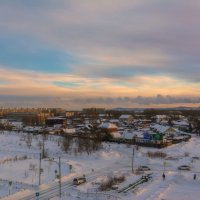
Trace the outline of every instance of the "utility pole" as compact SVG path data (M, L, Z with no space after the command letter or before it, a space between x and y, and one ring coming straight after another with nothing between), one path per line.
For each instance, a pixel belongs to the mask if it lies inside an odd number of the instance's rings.
M59 174L55 177L58 178L59 188L59 194L60 200L62 195L61 190L61 159L59 156L59 161L58 162L54 160L54 158L49 160L52 162L54 162L58 165L59 169ZM55 172L57 175L57 170Z
M44 144L45 137L44 139L45 136L43 132L42 139L42 158L46 157L45 156L45 142Z
M59 156L59 164L58 162L59 166L59 195L61 199L61 161Z
M132 174L134 171L133 167L134 161L134 144L133 146L132 159Z
M57 179L58 177L59 191L59 195L60 199L62 195L61 192L61 166L60 155L58 158L58 162L53 159L51 159L51 162L55 162L58 166L59 170L58 168L58 173ZM56 174L57 172L57 171L55 172Z
M42 150L42 157L44 158L45 153L44 148L44 135L43 137Z
M39 165L39 186L41 183L41 154L40 152Z

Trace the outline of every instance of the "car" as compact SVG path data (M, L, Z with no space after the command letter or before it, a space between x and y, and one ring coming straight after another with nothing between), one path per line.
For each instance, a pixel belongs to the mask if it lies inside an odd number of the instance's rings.
M139 166L138 169L138 171L150 171L151 169L147 166Z
M180 160L178 159L180 158L176 157L169 156L164 159L166 160L174 160L175 161Z
M199 160L199 157L197 156L192 157L193 160Z
M191 169L190 166L186 165L182 165L178 167L178 170L184 170L189 171Z
M120 187L118 185L114 185L110 188L113 190L116 190Z
M86 182L86 178L84 177L77 177L79 178L74 178L73 181L73 185L79 185Z

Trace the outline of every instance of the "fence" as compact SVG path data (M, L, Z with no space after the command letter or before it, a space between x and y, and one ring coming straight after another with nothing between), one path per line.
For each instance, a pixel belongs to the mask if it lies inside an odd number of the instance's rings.
M117 196L111 194L96 192L88 192L86 193L82 192L78 192L77 196L81 198L79 199L90 200L95 200L93 199L98 200L120 200L121 198Z

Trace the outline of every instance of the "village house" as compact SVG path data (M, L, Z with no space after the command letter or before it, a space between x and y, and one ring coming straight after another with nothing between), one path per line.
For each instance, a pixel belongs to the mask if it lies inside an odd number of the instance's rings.
M134 118L133 117L132 115L122 115L119 117L119 121L122 123L128 123L128 124L132 123Z
M162 121L165 122L169 120L171 118L169 116L165 115L156 115L152 117L152 120L157 123L161 123Z

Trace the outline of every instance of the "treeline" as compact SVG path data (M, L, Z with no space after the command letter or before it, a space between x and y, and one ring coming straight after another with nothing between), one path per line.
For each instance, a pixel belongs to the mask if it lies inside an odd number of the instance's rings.
M84 133L80 133L77 137L73 137L72 135L66 134L63 138L62 149L66 152L68 153L81 154L85 152L89 155L90 154L102 148L102 142L108 139L113 137L108 133L103 130L96 127L95 127L91 129L91 130Z

